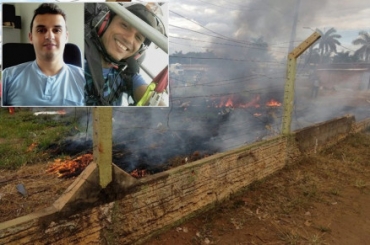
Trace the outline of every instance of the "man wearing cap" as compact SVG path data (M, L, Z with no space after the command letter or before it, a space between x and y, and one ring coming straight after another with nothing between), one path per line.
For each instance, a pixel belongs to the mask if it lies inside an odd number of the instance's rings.
M139 69L138 59L142 54L151 42L141 33L125 20L112 11L96 4L85 4L85 20L87 23L85 27L91 29L85 38L85 56L86 60L85 67L85 76L86 80L85 93L86 105L122 106L122 97L124 93L131 97L136 104L145 93L148 85L140 74L138 73ZM154 13L140 3L129 5L126 9L154 28L158 29L158 22ZM92 9L96 15L91 17Z

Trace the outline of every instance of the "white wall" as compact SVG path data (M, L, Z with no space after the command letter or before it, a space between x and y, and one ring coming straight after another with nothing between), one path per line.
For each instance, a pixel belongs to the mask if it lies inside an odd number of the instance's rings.
M144 66L155 76L165 68L169 63L169 58L168 54L159 48L153 43L150 44L149 48L144 52L146 52L146 56L142 64ZM161 7L163 14L162 18L160 19L163 21L166 30L167 36L169 35L168 16L169 9L168 8L168 4L166 1ZM149 75L141 69L140 72L143 77L148 84L152 82L154 80L153 79L149 77Z
M84 52L84 3L72 2L74 3L54 3L57 5L66 13L67 26L69 34L69 43L73 43L80 47L82 57ZM25 43L29 42L28 38L28 34L30 30L30 23L32 19L35 9L42 3L21 2L23 3L15 3L16 9L16 15L21 16L21 22L22 27L21 34L21 42Z

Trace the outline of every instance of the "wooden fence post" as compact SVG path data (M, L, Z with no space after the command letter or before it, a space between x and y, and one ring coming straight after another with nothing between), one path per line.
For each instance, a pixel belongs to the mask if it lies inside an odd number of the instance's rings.
M297 58L308 48L322 36L318 32L314 32L314 33L298 46L294 50L288 54L287 69L287 76L285 84L284 93L283 113L282 124L282 135L289 135L291 131L291 127L292 115L294 104L294 89L295 85L296 65Z
M94 162L97 163L99 171L99 183L102 188L105 188L112 180L112 111L112 107L94 107L93 110L93 152Z

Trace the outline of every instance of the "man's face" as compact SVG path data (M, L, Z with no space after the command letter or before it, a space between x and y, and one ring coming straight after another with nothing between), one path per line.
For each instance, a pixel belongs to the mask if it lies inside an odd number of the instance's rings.
M62 15L56 14L43 14L36 16L33 22L32 32L29 35L29 41L33 44L37 58L42 59L47 61L51 61L55 59L63 59L63 54L65 46L68 40L68 33L66 29L66 24L64 19Z
M114 16L111 22L101 38L104 46L110 56L111 56L118 61L122 59L125 59L133 55L137 52L144 41L145 37L127 22L118 16Z

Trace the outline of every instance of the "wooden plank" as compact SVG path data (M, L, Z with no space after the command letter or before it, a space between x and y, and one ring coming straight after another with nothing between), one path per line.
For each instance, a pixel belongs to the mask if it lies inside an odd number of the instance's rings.
M293 50L293 51L289 53L288 58L297 58L306 50L318 40L321 36L318 32L315 32L310 36Z

